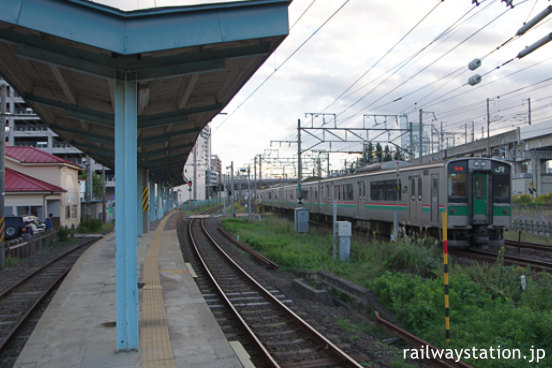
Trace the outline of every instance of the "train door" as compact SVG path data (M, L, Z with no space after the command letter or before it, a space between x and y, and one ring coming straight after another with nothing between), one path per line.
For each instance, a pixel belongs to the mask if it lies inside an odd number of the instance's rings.
M422 180L421 176L411 176L410 179L410 192L409 215L409 219L411 224L422 224Z
M488 185L488 174L484 172L478 172L473 174L473 186L472 215L472 219L473 223L483 224L487 224L489 216Z
M358 181L357 184L358 197L357 208L357 218L365 218L364 213L366 198L365 182L361 181Z
M439 223L439 178L438 174L432 174L431 177L431 222L434 223Z

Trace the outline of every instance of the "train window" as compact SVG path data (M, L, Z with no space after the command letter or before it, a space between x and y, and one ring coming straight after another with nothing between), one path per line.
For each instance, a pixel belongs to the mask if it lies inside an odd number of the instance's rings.
M371 200L376 200L395 201L397 198L397 182L394 178L393 180L375 181L370 183L370 196ZM399 190L399 201L402 196ZM399 189L400 189L401 185L399 181Z
M414 177L412 177L411 179L410 177L411 198L411 200L415 200L415 189L416 181Z
M346 192L343 194L347 195L345 196L345 200L350 200L348 201L354 200L353 184L347 184L345 190L346 188Z
M418 200L420 200L421 201L423 196L422 185L422 177L420 176L418 176Z
M448 192L449 202L467 202L467 174L449 173L448 176Z
M474 195L475 199L481 200L486 199L486 176L484 175L476 175L478 176L474 176Z
M510 203L510 180L509 176L501 175L495 175L492 179L492 183L493 203Z
M302 197L304 200L308 200L309 198L309 190L303 190L302 193Z
M268 194L268 199L272 199L272 194L270 191Z

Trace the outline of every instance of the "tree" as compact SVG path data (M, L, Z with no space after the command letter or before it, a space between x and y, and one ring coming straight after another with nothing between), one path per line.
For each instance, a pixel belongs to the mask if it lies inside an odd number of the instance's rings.
M397 148L394 152L393 158L394 160L405 161L405 152L401 149Z
M389 146L387 145L385 145L383 159L383 161L392 161L392 157Z
M364 145L363 153L363 157L359 160L360 164L363 165L372 164L374 161L374 148L372 142L370 142L366 145Z
M378 142L376 145L376 153L375 151L376 162L382 162L383 160L383 149L380 143Z

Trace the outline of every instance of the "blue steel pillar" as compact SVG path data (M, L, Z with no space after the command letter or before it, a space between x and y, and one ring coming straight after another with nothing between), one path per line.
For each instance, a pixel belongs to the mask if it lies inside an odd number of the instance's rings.
M137 233L139 237L143 236L143 232L142 213L143 212L142 205L142 192L144 187L142 179L144 169L138 167L137 174L137 202L136 213L137 229Z
M155 188L155 184L151 177L149 180L150 190L150 202L149 221L153 223L156 219L155 215L156 209L157 198Z
M138 246L136 215L137 197L137 85L135 73L128 73L118 72L115 84L115 170L117 177L115 192L116 203L115 220L116 252L116 316L117 338L117 351L138 350L139 346L138 323L137 261L137 244Z
M158 186L159 196L159 204L158 219L162 219L164 215L164 186L163 184L159 184Z

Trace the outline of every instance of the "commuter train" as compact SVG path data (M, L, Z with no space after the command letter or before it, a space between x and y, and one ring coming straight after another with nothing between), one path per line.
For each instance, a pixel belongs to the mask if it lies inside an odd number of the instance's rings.
M308 209L313 220L331 223L333 215L332 203L336 202L338 219L352 221L354 228L388 234L392 233L394 217L397 211L399 224L409 232L422 232L439 238L443 221L442 213L446 210L448 246L461 247L504 244L503 233L511 224L511 165L498 159L467 157L420 164L393 161L380 164L369 165L353 175L302 182L302 206ZM265 209L291 212L298 206L297 199L298 186L294 184L263 189L257 192L257 203Z

